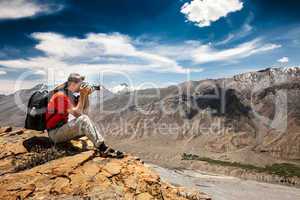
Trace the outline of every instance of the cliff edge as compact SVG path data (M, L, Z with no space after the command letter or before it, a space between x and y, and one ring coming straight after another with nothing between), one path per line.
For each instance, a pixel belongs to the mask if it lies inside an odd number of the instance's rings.
M183 188L173 186L162 181L156 173L144 166L142 161L137 158L131 156L127 156L123 159L103 158L98 156L91 148L90 142L86 138L72 141L69 143L54 147L48 139L46 134L36 131L21 129L14 130L10 127L2 127L0 130L0 189L1 199L108 199L137 199L141 200L156 199L177 199L204 200L211 199L205 194L200 192L187 190Z

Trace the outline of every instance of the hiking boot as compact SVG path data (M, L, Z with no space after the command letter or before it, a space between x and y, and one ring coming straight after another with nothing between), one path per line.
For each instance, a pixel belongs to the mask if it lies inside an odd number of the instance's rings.
M124 153L120 151L115 151L116 157L117 158L119 159L124 158Z
M108 146L104 143L102 143L97 149L97 151L101 152L105 152L108 148Z
M117 158L119 159L124 158L124 153L120 151L117 151L111 148L109 148L102 154L106 157L113 158Z
M97 150L99 153L101 157L117 158L119 159L124 158L124 153L120 151L117 151L107 146L103 143L103 145L102 143L98 149L97 147Z

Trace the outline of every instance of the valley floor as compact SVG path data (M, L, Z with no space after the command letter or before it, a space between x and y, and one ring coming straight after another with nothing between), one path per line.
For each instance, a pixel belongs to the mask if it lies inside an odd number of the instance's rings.
M300 177L290 177L288 178L280 176L272 175L265 173L259 173L252 170L247 170L237 167L230 167L218 165L213 165L207 162L188 160L182 160L182 154L186 152L192 152L198 155L205 157L213 158L217 160L225 160L231 162L236 162L246 164L250 164L254 166L264 166L279 162L279 163L287 162L278 160L264 154L259 154L245 148L244 150L234 152L219 154L208 152L196 145L192 145L184 141L176 140L166 140L166 138L158 138L128 139L116 139L108 138L107 142L115 148L139 157L147 163L151 163L168 169L182 169L199 170L207 172L250 180L275 184L276 183L291 186L295 186L299 188L300 184ZM300 166L298 162L294 164Z
M165 168L160 167L156 165L148 165L160 174L163 179L174 184L191 188L195 188L204 192L211 196L215 200L241 200L239 199L248 200L258 199L269 200L291 200L300 199L300 189L298 188L291 187L260 182L248 180L244 180L237 178L228 176L224 176L201 172L202 171L186 170L173 170Z

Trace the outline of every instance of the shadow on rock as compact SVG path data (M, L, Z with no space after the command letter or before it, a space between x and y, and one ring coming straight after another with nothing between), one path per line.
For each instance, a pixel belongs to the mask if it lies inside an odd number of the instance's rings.
M79 148L75 146L70 142L63 143L54 145L52 141L47 137L43 136L35 136L23 141L23 145L29 153L18 155L16 155L13 161L13 164L16 172L32 168L34 167L56 159L77 154L83 152L84 150Z
M28 139L23 142L23 146L25 147L28 152L36 152L40 150L43 150L48 149L53 147L54 145L51 140L47 137L43 136L39 137L35 136L33 137Z

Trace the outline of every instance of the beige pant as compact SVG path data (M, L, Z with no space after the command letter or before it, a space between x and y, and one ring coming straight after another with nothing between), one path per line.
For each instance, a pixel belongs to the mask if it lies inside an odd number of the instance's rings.
M69 141L75 138L86 136L92 141L95 147L98 147L105 141L99 131L98 127L96 127L96 126L87 115L81 115L81 116L72 120L65 124L61 127L56 129L50 130L48 134L50 139L56 144L56 143L60 143Z

